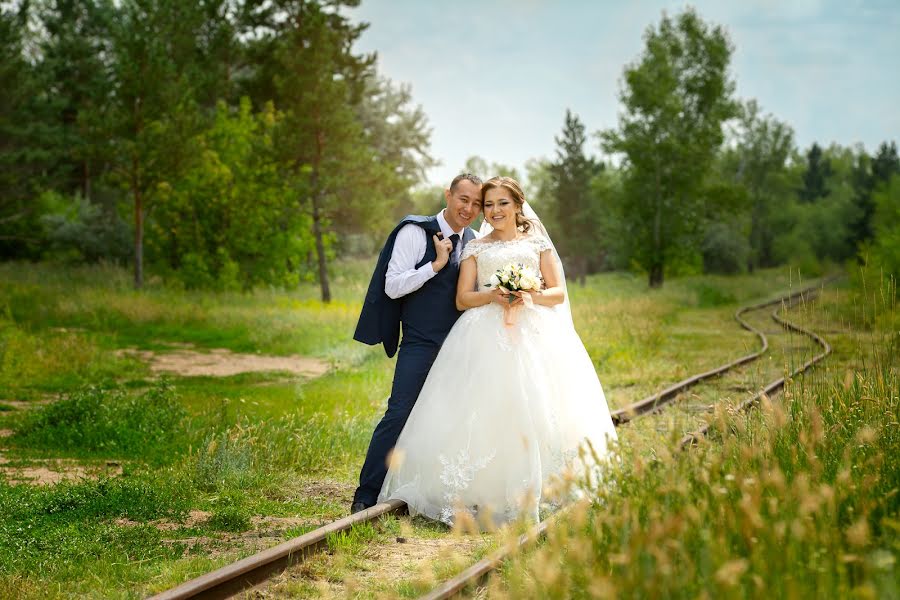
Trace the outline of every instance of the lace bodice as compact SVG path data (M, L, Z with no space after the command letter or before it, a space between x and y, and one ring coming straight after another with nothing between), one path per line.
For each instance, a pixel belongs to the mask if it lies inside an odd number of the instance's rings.
M496 241L485 238L474 240L466 244L461 257L461 261L472 256L476 256L477 272L477 288L482 289L488 283L492 274L511 263L530 267L540 273L540 253L551 248L551 244L547 238L538 234L529 234L512 241Z

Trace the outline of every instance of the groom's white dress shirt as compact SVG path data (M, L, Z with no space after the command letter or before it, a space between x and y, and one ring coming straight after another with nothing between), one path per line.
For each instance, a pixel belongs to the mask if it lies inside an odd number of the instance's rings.
M398 231L391 257L387 269L385 279L385 293L391 298L396 299L420 289L429 280L436 275L430 262L423 265L417 269L415 267L425 256L427 244L433 243L423 228L413 224L407 224ZM442 210L435 216L446 240L455 233L462 239L465 228L455 232L448 224ZM458 242L455 251L455 258L458 262L462 247Z

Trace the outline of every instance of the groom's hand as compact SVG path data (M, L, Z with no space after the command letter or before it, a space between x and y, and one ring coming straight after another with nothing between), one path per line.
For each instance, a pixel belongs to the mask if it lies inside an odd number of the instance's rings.
M452 242L448 239L443 239L443 233L439 233L433 236L436 253L436 258L432 263L433 272L438 272L446 265L449 260L449 255L452 249Z

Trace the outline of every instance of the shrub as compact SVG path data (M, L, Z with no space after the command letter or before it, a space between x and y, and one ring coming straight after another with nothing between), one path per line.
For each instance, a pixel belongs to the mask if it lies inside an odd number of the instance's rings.
M55 192L46 192L45 195L54 196L53 200L44 202L58 207L55 212L42 216L41 220L52 250L61 255L88 262L98 262L102 260L123 263L129 259L132 252L130 228L114 210L107 210L83 197L67 198Z
M155 462L171 460L177 451L186 445L187 438L185 424L186 412L178 401L173 387L164 382L139 395L129 395L124 389L88 386L28 415L11 440L19 447L74 452L80 454L137 458Z
M707 231L701 249L703 257L704 272L711 273L731 274L744 272L748 264L750 253L750 246L746 236L727 223L714 223Z

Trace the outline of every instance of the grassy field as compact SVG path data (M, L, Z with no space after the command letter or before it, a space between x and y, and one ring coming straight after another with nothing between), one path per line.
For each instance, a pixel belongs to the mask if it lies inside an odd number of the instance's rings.
M800 307L791 317L828 338L835 350L823 367L788 383L783 396L746 415L717 411L712 439L688 452L668 452L662 444L650 459L626 447L613 486L592 484L594 504L582 503L535 550L519 553L487 587L488 597L601 598L900 598L900 461L900 315L896 310L896 288L890 283L856 277L853 286L827 290L816 304Z
M131 290L129 273L113 268L66 268L43 265L0 265L0 574L0 597L144 596L344 515L368 439L388 396L393 365L380 350L350 340L371 264L364 261L339 264L331 305L318 303L316 287L237 294L174 291L152 282L142 293ZM494 583L496 594L592 595L594 582L614 581L619 593L640 597L663 588L640 587L641 576L659 566L649 548L661 548L672 532L697 553L683 555L704 564L678 579L677 596L716 595L718 570L733 560L737 584L753 597L753 578L775 575L715 535L731 535L731 530L711 531L698 538L649 526L692 503L661 492L681 482L719 518L736 518L745 474L768 458L766 443L799 449L807 411L785 415L772 409L762 417L737 418L739 433L685 460L671 459L644 435L616 490L597 492L623 521L599 523L606 511L584 510L584 527L571 529L558 543L594 548L598 557L578 570L557 555L554 575L533 568L530 557L561 549L555 542L509 566L506 579ZM575 323L594 362L611 406L623 406L685 376L755 350L756 337L738 328L731 316L737 307L807 285L789 271L767 271L740 277L695 277L670 280L662 291L647 291L643 278L622 274L601 274L570 290ZM834 575L832 589L896 590L896 569L897 475L884 456L898 456L896 438L882 433L892 422L869 414L893 409L896 426L896 315L880 284L866 293L859 282L833 287L817 304L796 310L796 316L826 334L837 348L829 367L788 393L818 407L835 393L847 403L852 394L874 398L844 437L853 440L870 426L882 463L875 472L851 452L852 477L878 475L881 487L846 493L868 506L865 551L844 552L863 558L839 564L857 579ZM430 540L449 537L427 523L391 518L376 528L333 541L336 551L279 583L287 593L323 595L412 595L424 585L420 573L383 549L401 531L427 557ZM146 357L170 355L189 345L192 351L220 357L226 351L263 357L299 355L325 364L328 370L317 378L276 371L220 376L160 375ZM797 546L796 552L834 551L846 528L859 522L838 511L844 520L801 521L830 543ZM733 470L746 446L764 454L740 464L742 479L727 479L726 494L700 490L714 463ZM787 490L798 474L810 470L806 487L823 483L808 461L780 467ZM495 542L490 539L467 539L453 546L467 558L478 557ZM725 542L721 553L702 560L702 548ZM841 472L842 449L829 467L832 478ZM399 565L388 573L371 573L394 558ZM647 446L654 446L655 467L646 469ZM771 357L780 371L796 357ZM43 476L65 480L49 485L32 485ZM820 580L798 579L801 593ZM650 554L635 564L642 543ZM771 419L790 423L773 431ZM615 535L583 536L615 529Z

